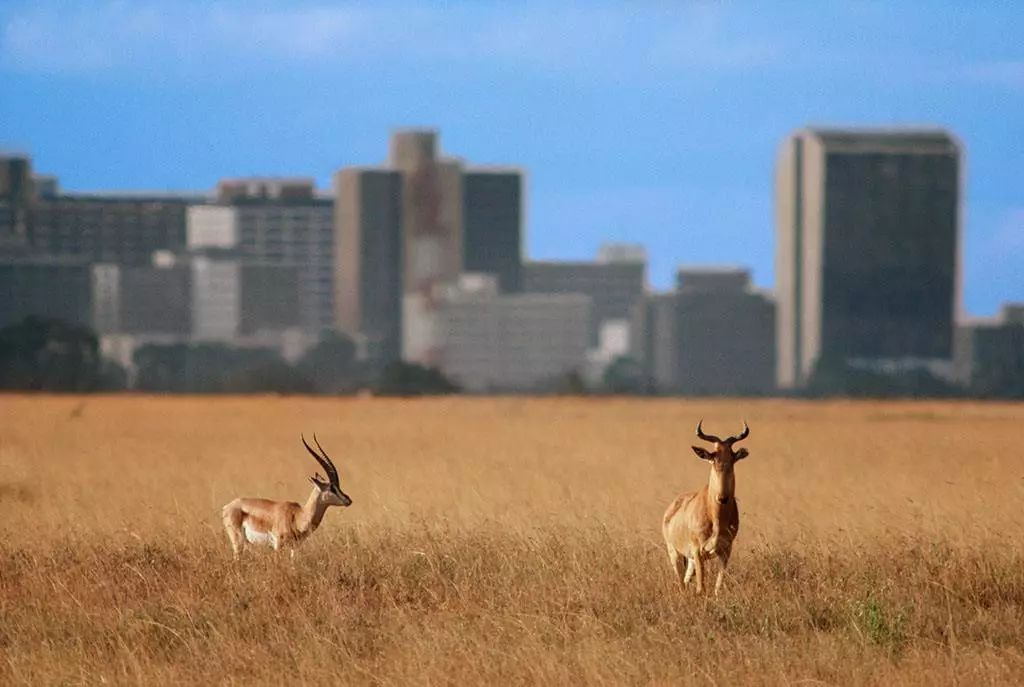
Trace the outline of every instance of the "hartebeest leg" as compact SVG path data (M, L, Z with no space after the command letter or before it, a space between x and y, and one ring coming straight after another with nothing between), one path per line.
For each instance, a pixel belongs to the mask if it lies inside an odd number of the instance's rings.
M728 550L725 551L719 552L717 556L719 563L719 570L716 579L714 592L717 597L723 584L724 577L731 552Z
M672 544L668 544L667 547L671 565L676 575L681 590L685 588L684 575L684 563L685 557L678 552Z
M696 594L703 594L704 584L704 573L703 562L701 554L700 547L696 546L693 549L693 555L691 559L694 566L696 581Z
M687 558L687 567L685 575L683 580L684 586L688 584L692 578L694 574L695 570L694 557Z

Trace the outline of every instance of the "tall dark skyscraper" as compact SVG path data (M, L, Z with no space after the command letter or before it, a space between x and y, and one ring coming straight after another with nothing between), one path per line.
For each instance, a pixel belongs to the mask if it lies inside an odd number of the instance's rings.
M803 386L821 359L871 365L883 363L951 365L955 315L959 303L960 191L961 147L948 131L932 129L881 130L809 128L788 137L779 155L776 180L777 382L782 389Z
M349 333L361 335L365 340L368 355L371 361L381 365L399 359L401 354L402 260L401 202L402 180L398 172L382 168L354 167L341 170L335 177L335 243L336 247L335 304L338 325Z
M464 243L463 252L466 272L490 273L497 277L500 290L505 293L519 292L522 288L521 230L522 226L523 188L521 171L514 169L468 168L463 176L464 230Z

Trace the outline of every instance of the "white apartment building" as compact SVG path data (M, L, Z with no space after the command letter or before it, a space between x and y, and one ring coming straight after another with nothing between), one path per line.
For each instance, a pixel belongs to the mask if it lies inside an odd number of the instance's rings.
M458 286L447 289L440 300L437 335L440 342L440 366L444 373L468 391L474 392L540 389L570 372L579 371L585 366L589 337L591 300L581 294L499 294L497 280L490 275L468 274L460 277Z

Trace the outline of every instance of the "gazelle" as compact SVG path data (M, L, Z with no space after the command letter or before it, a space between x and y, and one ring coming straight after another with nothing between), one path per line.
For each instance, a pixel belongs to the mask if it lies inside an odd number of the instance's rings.
M276 501L259 498L238 498L225 505L222 512L223 523L232 546L235 558L239 556L246 542L271 546L276 551L287 545L294 557L294 548L317 529L329 506L351 506L352 499L341 490L337 472L333 463L319 443L314 433L313 438L320 453L315 452L301 436L303 444L328 475L327 481L318 472L310 478L314 488L304 504L287 501Z
M663 533L671 564L677 575L682 590L696 574L696 593L702 593L704 585L704 561L714 555L720 564L715 586L715 595L720 591L734 540L739 530L739 511L735 496L734 463L750 455L746 449L733 450L733 445L749 436L749 428L745 421L743 430L739 435L723 439L703 433L701 420L696 429L697 437L713 444L711 452L696 446L691 447L698 457L712 463L708 483L698 491L684 493L674 500L665 512L663 523Z

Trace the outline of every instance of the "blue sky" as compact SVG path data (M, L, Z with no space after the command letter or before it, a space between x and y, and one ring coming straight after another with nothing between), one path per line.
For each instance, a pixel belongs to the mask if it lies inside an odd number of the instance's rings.
M208 189L222 176L273 174L312 175L325 187L339 166L382 162L391 128L422 125L440 128L445 151L473 162L517 164L528 171L527 254L539 258L588 258L606 240L640 241L649 248L652 285L666 288L677 263L749 264L759 285L772 286L774 239L772 193L774 156L785 134L808 123L861 125L934 124L949 127L966 145L964 300L967 313L992 314L1002 301L1024 297L1024 2L915 2L413 3L73 1L59 2L3 0L0 4L0 147L31 153L37 170L58 175L65 189Z

